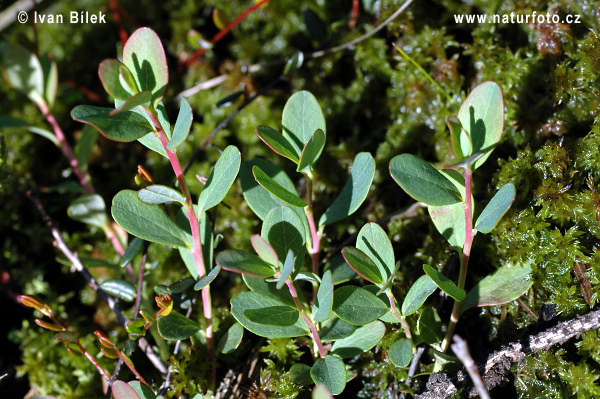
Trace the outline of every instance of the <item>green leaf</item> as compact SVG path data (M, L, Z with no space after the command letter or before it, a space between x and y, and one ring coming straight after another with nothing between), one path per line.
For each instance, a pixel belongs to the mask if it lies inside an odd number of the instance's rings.
M380 320L376 320L359 328L349 337L336 341L331 348L331 354L340 356L342 359L356 356L368 351L380 342L384 335L386 330L385 326Z
M153 205L156 204L160 204L172 202L174 201L180 203L181 205L185 205L185 197L179 192L169 187L162 185L151 185L147 187L138 191L137 194L139 200L144 203Z
M225 149L216 163L208 178L204 188L200 194L198 201L198 213L200 214L215 206L221 202L227 194L237 175L240 168L241 160L240 151L234 146L230 145Z
M268 338L284 338L302 336L308 334L309 330L306 324L300 317L293 326L269 326L256 324L251 322L245 317L244 312L251 309L259 309L272 306L281 306L286 304L282 301L273 297L262 294L258 292L243 292L231 298L231 311L236 320L246 329L260 336Z
M115 399L141 399L137 392L130 386L126 383L119 380L115 380L112 385L111 391Z
M150 103L152 99L152 94L148 91L143 91L134 95L123 102L118 107L114 109L110 112L110 116L116 115L120 113L132 110L138 106Z
M275 268L271 265L267 263L257 256L241 250L231 249L219 253L216 258L216 263L223 269L233 272L252 275L258 277L272 277L275 273Z
M379 286L383 283L383 280L379 269L375 263L364 252L357 248L351 247L344 247L341 252L348 265L359 275L364 279Z
M292 326L299 320L299 313L297 309L287 306L276 305L262 308L252 309L248 309L244 311L244 315L250 322L262 325L273 326Z
M261 170L257 165L252 168L252 172L257 182L265 189L276 197L283 201L287 204L294 206L303 208L308 205L293 191L289 191L287 190L273 179L268 176L268 174Z
M195 281L192 277L187 277L173 283L168 286L168 292L171 294L181 294L194 285Z
M200 326L194 321L177 312L173 311L169 315L158 318L158 331L163 339L172 340L183 340L189 338L200 330Z
M342 339L351 336L357 327L347 323L341 319L334 316L321 326L320 337L323 342L330 341L334 341Z
M296 363L290 368L289 373L290 377L294 383L303 386L309 386L313 384L312 379L310 375L310 367L302 363Z
M238 323L234 323L226 332L219 341L217 345L217 352L225 354L229 353L233 351L238 348L242 340L243 336L243 327Z
M132 96L132 91L129 87L127 90L121 82L120 73L120 68L126 68L122 63L115 59L105 59L99 64L98 72L102 85L107 93L114 98L122 101L126 100Z
M319 225L324 226L340 220L352 214L358 209L365 199L368 193L375 174L375 162L372 156L366 152L360 152L355 158L351 169L350 176L339 195L320 218Z
M130 243L124 253L119 262L119 267L124 267L128 264L132 262L133 260L142 250L144 242L141 238L135 237Z
M87 194L80 197L71 203L67 209L67 213L71 218L80 222L104 229L107 227L107 219L104 200L97 194Z
M192 249L193 243L186 235L184 230L177 226L165 213L160 206L144 204L137 197L137 192L130 190L122 190L113 198L111 212L114 220L125 230L129 233L144 240L157 243L179 247L189 246Z
M136 289L132 284L127 281L120 279L110 279L103 282L100 286L101 289L110 295L127 302L133 302L135 298L136 294Z
M266 239L277 253L279 259L285 259L289 250L292 250L296 257L295 267L299 268L303 262L305 249L306 240L304 234L302 221L292 209L286 206L280 206L272 209L267 215L264 220L261 231L262 237Z
M282 290L276 288L276 282L271 281L271 282L265 280L264 278L251 276L243 273L242 278L247 287L251 290L259 293L263 295L268 296L276 300L289 306L295 306L295 302L290 293L289 290Z
M118 71L119 77L118 75L119 82L124 90L129 93L129 96L133 95L139 92L140 90L136 82L132 72L123 64L118 64Z
M276 288L281 289L294 270L294 261L295 257L293 251L289 249L284 262L283 268L281 270L281 275L277 282Z
M269 147L276 153L284 157L289 159L298 164L299 160L299 153L295 147L278 131L268 126L261 125L256 128L256 135Z
M440 233L457 251L461 252L463 246L465 241L465 214L462 201L448 205L436 206L428 205L428 212L436 228ZM463 177L457 170L445 170L440 172L447 177L455 186L459 191L464 201L465 190ZM472 198L472 204L474 203Z
M115 141L124 142L128 142L136 140L146 135L153 130L148 121L141 115L132 111L127 111L111 116L112 109L108 108L85 105L78 105L71 112L71 116L74 120L91 125L107 138Z
M333 283L331 271L327 270L323 275L317 294L315 303L313 304L312 311L314 321L319 322L325 322L330 316L332 311L333 299Z
M318 128L314 133L304 147L301 154L297 169L298 172L306 173L307 172L312 172L314 165L320 156L324 148L325 144L326 137L324 131Z
M277 254L273 248L263 237L258 234L251 235L251 244L253 248L260 258L264 261L276 267L279 267L279 262Z
M412 342L408 339L399 339L390 345L388 354L391 361L395 366L403 368L407 367L410 363L412 356Z
M35 101L44 94L44 78L42 66L39 59L32 53L23 47L11 43L6 48L3 55L3 59L4 75L9 85L25 94L31 99Z
M93 149L98 137L98 133L95 129L88 125L86 125L82 130L79 138L77 142L74 150L76 158L80 168L84 171L87 171L90 157L92 153Z
M466 294L464 290L459 288L454 282L443 275L436 269L428 265L424 264L423 268L426 274L435 284L438 287L444 292L457 301L462 301L465 297Z
M396 182L407 194L416 200L427 204L436 206L453 204L462 201L461 196L458 190L452 182L430 164L416 156L411 154L402 154L393 158L390 163L390 174Z
M417 333L419 338L428 344L431 345L441 342L443 336L441 319L434 308L427 307L422 310L417 323Z
M451 133L451 142L452 148L457 157L461 160L468 157L473 154L472 142L470 137L464 129L463 129L459 119L455 116L448 116L446 119L446 123Z
M457 115L462 127L471 138L473 154L487 150L486 154L479 158L473 163L472 167L473 171L483 164L489 156L495 144L499 142L502 135L504 123L504 106L502 92L498 84L494 82L489 81L481 84L474 88L462 104Z
M181 100L179 113L173 130L171 139L167 145L167 149L172 150L176 148L185 141L189 134L192 125L193 119L193 112L191 107L189 103L184 96Z
M194 290L198 291L202 289L211 283L217 276L221 269L222 268L218 265L213 268L210 271L206 276L198 281L194 286Z
M507 183L501 188L500 188L484 209L477 219L475 226L476 230L483 233L489 233L496 225L502 217L508 210L512 204L515 198L515 186L511 183Z
M388 311L388 306L383 300L365 289L355 286L344 286L334 290L333 306L333 310L339 318L353 325L361 326L369 323L377 319L383 315Z
M344 363L339 357L332 355L328 355L324 358L320 358L316 360L310 371L311 376L315 384L322 383L330 390L332 394L337 395L341 393L344 390L346 382L346 371Z
M150 28L143 27L136 30L129 38L123 47L123 64L130 70L134 77L138 87L143 91L150 90L153 96L155 106L159 103L168 82L169 78L168 70L165 53L161 42L157 34Z
M298 194L294 184L284 172L271 162L259 158L251 161L242 163L240 171L240 181L245 201L255 214L263 221L272 208L283 205L288 206L286 203L267 191L256 182L252 173L252 167L256 165L278 183L288 191ZM307 219L303 208L297 207L290 207L299 218L304 226L305 236L308 237L310 233ZM299 253L295 252L296 256Z
M40 57L40 63L42 67L44 79L44 96L50 108L52 108L55 100L58 86L58 74L56 62L53 61L45 54Z
M349 281L358 277L356 273L348 264L340 253L335 255L334 255L329 259L324 268L324 270L330 270L332 273L333 284L336 285L344 283Z
M402 303L402 315L408 316L414 313L422 306L425 301L435 290L437 286L429 276L423 275L411 286Z
M283 135L287 140L295 149L295 154L300 154L305 145L318 128L326 133L325 119L321 109L315 97L309 91L300 91L292 95L285 104L282 116Z
M513 301L525 293L530 288L533 283L531 276L532 270L529 265L521 266L512 266L507 264L499 269L491 275L487 276L468 292L461 306L461 314L465 311L473 307L491 306L504 304Z
M131 381L127 384L132 388L133 388L140 397L140 399L155 399L156 397L152 390L146 385L142 383L139 381Z
M367 223L360 229L356 242L356 247L363 252L374 262L378 269L383 282L387 281L393 275L396 270L394 252L391 242L386 233L380 225L376 223Z

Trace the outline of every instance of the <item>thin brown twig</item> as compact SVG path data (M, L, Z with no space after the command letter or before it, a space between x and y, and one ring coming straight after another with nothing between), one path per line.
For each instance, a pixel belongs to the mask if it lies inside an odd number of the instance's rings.
M451 344L451 349L463 364L480 396L483 399L490 399L489 393L486 388L482 380L476 365L469 352L466 341L456 334L453 338L453 344Z
M119 323L125 326L129 320L122 312L116 300L114 299L101 289L99 285L80 260L77 254L71 251L65 242L60 232L45 210L38 197L32 191L28 191L27 195L33 203L44 221L51 231L55 241L55 245L69 260L73 266L84 278L92 289L107 303L109 307L115 314ZM163 362L151 347L145 338L139 338L138 345L161 374L166 375L167 369Z

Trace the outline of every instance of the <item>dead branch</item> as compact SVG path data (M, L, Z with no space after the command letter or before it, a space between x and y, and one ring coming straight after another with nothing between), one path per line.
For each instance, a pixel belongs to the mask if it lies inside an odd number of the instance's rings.
M600 310L595 310L587 314L578 316L573 319L559 323L555 326L537 334L529 336L520 342L514 342L493 353L484 361L478 363L478 369L481 374L485 387L489 390L497 386L504 381L505 374L510 368L512 364L522 362L527 355L549 349L555 345L561 345L573 338L580 336L583 332L600 329ZM427 383L427 391L414 397L418 399L444 399L457 394L460 389L471 387L466 395L470 398L479 397L477 390L471 386L471 381L467 376L467 372L463 369L451 376L444 372L433 373Z

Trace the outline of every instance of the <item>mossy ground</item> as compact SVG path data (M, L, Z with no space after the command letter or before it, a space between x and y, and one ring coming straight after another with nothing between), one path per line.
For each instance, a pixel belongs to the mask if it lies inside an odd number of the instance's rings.
M394 155L407 151L439 164L452 162L445 117L455 112L467 92L478 82L494 80L502 87L506 109L504 137L488 162L474 176L475 201L484 205L498 188L510 181L517 187L517 198L510 211L490 236L476 236L467 287L505 263L532 263L534 286L521 300L537 314L544 304L555 304L561 319L586 312L600 300L600 121L598 117L600 85L599 5L597 1L472 1L469 6L450 0L418 1L380 33L347 50L305 61L301 69L244 109L212 142L218 148L235 143L246 159L260 156L275 159L253 133L258 124L278 126L284 102L295 90L308 89L319 99L327 119L328 144L317 169L318 177L316 210L319 214L344 183L345 171L358 151L370 151L378 161L375 185L365 205L353 218L328 230L323 252L331 251L368 221L380 219L413 203L390 179L386 166ZM162 2L121 0L119 4L132 15L136 26L151 26L165 43L172 72L166 98L174 98L180 91L225 72L229 76L223 84L189 97L197 118L190 139L177 154L186 161L214 127L240 103L218 107L217 101L238 90L258 90L280 74L284 65L279 62L297 49L306 53L345 41L371 29L398 8L400 1L362 1L358 26L350 33L345 26L352 2L313 2L276 1L252 14L227 37L184 72L177 69L178 60L195 49L188 41L188 31L193 28L209 38L218 31L209 16L214 5L232 19L248 6L247 2L196 1ZM69 245L81 255L118 259L99 231L91 231L66 217L66 207L78 194L57 185L73 179L60 152L44 139L14 130L2 130L6 147L0 166L2 269L11 275L3 293L17 292L44 297L93 348L91 332L98 327L125 337L106 308L78 276L56 262L49 233L25 195L28 189L40 190L45 207L67 235ZM17 361L18 377L11 375L8 383L64 398L84 397L100 390L100 379L91 365L80 358L72 358L49 334L33 325L31 315L3 296L9 324L3 324L2 335L12 343L1 369L9 372ZM60 86L54 112L73 143L81 127L69 118L70 108L90 100L67 82L72 81L97 93L103 92L96 74L99 61L114 56L119 37L111 17L106 25L37 25L39 52L49 52L58 63ZM502 397L543 398L599 398L597 379L600 375L599 337L590 331L578 342L531 357L511 370ZM454 278L458 273L457 256L436 231L423 209L414 218L389 220L386 226L402 264L394 291L400 299L420 273L422 263L428 263ZM172 183L169 164L138 145L118 144L99 139L89 166L95 187L108 204L117 190L132 187L137 163L145 166L159 183ZM475 357L484 357L491 349L536 329L534 320L516 302L504 306L466 312L456 331L467 340ZM286 377L291 359L303 355L302 346L290 340L266 344L256 391L271 397L292 398L301 390ZM349 383L345 397L386 397L386 389L406 373L390 366L385 355L387 337L376 349L351 363L358 376ZM221 247L247 247L250 234L258 230L259 222L244 203L237 186L212 216L216 230L226 238ZM467 13L503 14L536 12L580 15L582 24L546 27L533 24L456 24L452 15ZM146 277L146 298L151 298L153 285L173 283L186 276L186 270L176 254L153 244L148 257L158 265ZM178 367L173 395L193 393L207 376L200 351L186 350L170 361ZM44 126L42 118L25 97L0 84L4 113ZM242 288L241 279L231 276L216 279L214 304L222 326L233 321L227 310L230 296ZM108 11L105 1L53 2L52 13L72 10ZM307 32L302 13L308 6L326 22L326 35L316 39ZM391 46L396 42L452 96L450 102ZM31 26L12 24L2 38L32 47L34 38ZM220 375L246 357L250 347L264 341L251 337L250 342L221 360ZM219 153L209 145L188 175L206 175ZM575 264L585 264L592 294L587 304L573 270ZM451 304L440 296L432 298L443 320L448 320ZM265 65L260 71L247 77L241 70L247 64ZM420 372L432 370L431 353L425 353ZM416 379L415 391L423 390L426 377ZM151 368L139 357L140 368L152 376ZM197 192L201 185L191 177L191 192ZM174 101L166 103L171 115L178 109ZM14 393L6 383L0 383L0 392ZM96 276L108 275L108 270L93 270ZM134 24L124 23L131 33Z

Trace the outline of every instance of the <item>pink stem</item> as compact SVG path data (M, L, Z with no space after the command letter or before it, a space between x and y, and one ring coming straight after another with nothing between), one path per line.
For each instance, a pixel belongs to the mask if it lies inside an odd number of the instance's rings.
M308 220L312 243L311 248L311 252L313 268L313 273L319 276L319 262L320 240L319 236L314 219L313 208L313 203L312 199L313 193L313 183L311 179L307 178L307 187L308 207L304 209Z
M468 165L465 169L465 200L464 204L465 220L465 242L463 247L463 251L461 255L461 266L459 274L458 285L459 289L464 289L472 244L474 238L473 233L472 207L471 194L471 177L472 171ZM442 352L445 352L449 348L451 339L458 321L462 301L455 301L447 331L442 346Z
M286 285L288 286L290 293L293 298L301 317L305 322L308 326L310 330L314 341L317 346L319 353L320 357L324 359L326 352L322 344L319 336L315 326L310 319L306 314L303 307L300 302L297 292L294 285L292 281L288 278L286 281Z
M396 307L395 303L395 299L392 293L388 290L386 293L389 299L392 314L398 319L401 324L406 336L408 339L412 339L411 333L409 327L406 322L404 318L400 315Z
M199 279L205 277L206 271L202 254L201 243L199 228L199 222L194 210L191 195L188 189L181 166L175 151L167 149L168 139L163 129L154 112L147 112L153 123L158 137L166 153L178 181L180 188L186 199L185 208L189 221L194 245L192 253L196 264ZM214 352L213 343L212 308L211 302L210 286L206 285L201 291L204 315L206 327L205 334L209 357L212 365L211 370L211 386L213 386L216 379L216 357Z

